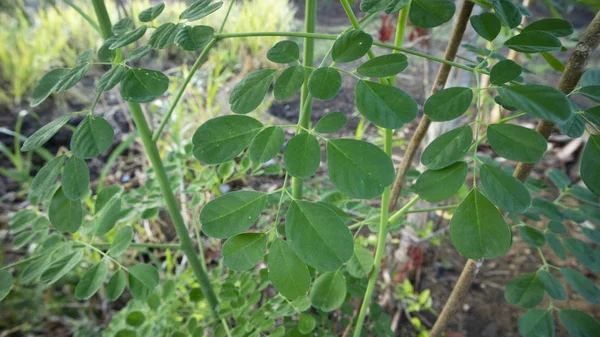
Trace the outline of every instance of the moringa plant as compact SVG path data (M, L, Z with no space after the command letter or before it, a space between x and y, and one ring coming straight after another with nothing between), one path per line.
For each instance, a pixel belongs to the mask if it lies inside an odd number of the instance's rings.
M88 268L73 291L76 298L85 301L103 287L109 301L119 298L128 284L133 299L145 301L157 297L156 292L172 293L172 285L161 285L159 272L152 263L124 266L119 257L130 248L177 248L185 255L201 293L213 316L192 324L184 335L202 335L206 329L214 335L247 336L354 335L388 335L393 333L377 322L383 317L378 303L372 303L390 226L397 226L420 199L436 204L453 198L465 183L470 190L453 210L448 236L459 253L470 259L429 336L440 336L465 294L479 264L506 254L510 250L514 231L539 252L542 263L538 271L518 276L505 287L507 302L528 309L517 323L522 336L555 336L555 313L571 336L593 336L600 328L600 323L587 313L557 305L567 294L561 278L590 303L600 304L600 291L595 283L575 269L558 267L548 262L540 248L547 243L563 261L569 251L582 266L593 272L600 272L600 249L570 235L565 223L574 223L593 244L600 245L599 213L600 175L600 106L585 109L570 99L580 95L600 103L600 69L585 70L587 61L600 42L600 13L589 24L565 67L552 55L574 31L572 24L561 18L543 18L521 26L522 18L532 16L528 9L509 0L463 1L443 58L402 47L408 19L414 27L435 28L452 20L457 8L452 0L363 0L359 7L366 15L359 21L347 0L340 0L351 25L339 34L316 33L316 0L307 0L304 32L226 32L229 10L218 30L196 23L222 7L222 1L198 0L181 13L178 21L154 25L165 6L162 2L138 14L139 25L129 16L112 24L102 0L93 0L97 24L105 43L97 50L91 49L80 55L74 68L52 70L42 78L31 96L31 106L39 105L47 96L73 88L94 65L107 70L96 84L97 97L87 110L63 115L35 132L22 146L23 153L39 148L76 114L85 116L72 135L70 150L49 161L33 179L29 196L30 206L12 216L10 227L16 245L34 242L30 258L1 268L0 299L9 293L15 268L18 282L51 285L77 266L87 251L99 254L99 262ZM285 172L282 186L271 192L240 190L226 193L204 204L198 217L203 235L222 240L222 260L228 279L220 283L222 269L208 270L191 237L173 190L182 188L167 171L156 144L186 88L206 57L224 39L282 36L268 52L267 59L281 66L255 71L236 83L228 97L232 113L211 119L197 128L183 157L208 165L219 165L219 173L231 171L232 161L239 160L244 170L259 171L267 161L281 162ZM127 103L151 166L148 186L128 198L119 186L105 187L92 197L87 160L108 151L113 142L113 127L94 111L101 94L118 86ZM590 136L579 163L582 184L574 184L561 170L547 171L560 196L552 201L544 197L539 183L526 180L533 165L544 158L550 134L557 128L571 138ZM133 62L174 44L183 51L200 53L156 130L152 131L141 106L162 96L168 90L169 78L158 70L131 67ZM419 116L419 106L395 79L417 57L440 63L439 71L398 171L391 160L393 134ZM366 140L331 137L348 122L343 112L329 112L311 126L312 100L330 100L339 94L344 76L356 77L355 106L361 117L384 131L383 149ZM131 244L135 229L127 224L125 209L134 209L145 193L153 195L151 209L166 206L180 242L174 245ZM301 98L297 125L266 125L250 115L272 90L275 100L288 100L300 92ZM506 48L528 56L538 54L562 74L558 87L527 83L521 75L531 70L501 55ZM404 192L406 174L431 122L447 122L461 118L468 122L437 137L423 150L419 161L427 168ZM375 41L361 24L381 12L399 16L393 45ZM304 182L318 173L324 145L328 180L337 196L310 201L303 192ZM488 47L476 49L478 59L454 62L464 33L469 24ZM511 113L494 124L483 123L483 94L494 94L494 103ZM381 198L379 215L356 223L348 209L375 198ZM444 88L452 67L473 74L476 86ZM378 238L374 254L356 241L366 221ZM314 44L316 39L333 41L325 57L315 67ZM330 314L340 308L345 317L342 331L329 322ZM510 123L522 118L540 119L536 130ZM486 141L494 152L494 158L482 155L477 148ZM116 336L145 336L144 330L120 330ZM275 207L275 217L266 222L260 220L268 207ZM134 328L144 324L137 313L127 323ZM263 265L258 282L252 278L256 265ZM148 44L133 47L136 42L149 33ZM296 131L286 144L284 128ZM362 302L353 315L352 297ZM544 230L525 224L542 221ZM549 297L548 306L539 309L546 293ZM418 305L431 308L426 295ZM481 14L471 16L474 6L481 6ZM297 42L286 38L303 39L303 52ZM271 284L278 294L264 292ZM513 169L503 159L519 164ZM565 201L567 195L581 202ZM481 77L490 78L483 87ZM402 208L395 209L402 196Z

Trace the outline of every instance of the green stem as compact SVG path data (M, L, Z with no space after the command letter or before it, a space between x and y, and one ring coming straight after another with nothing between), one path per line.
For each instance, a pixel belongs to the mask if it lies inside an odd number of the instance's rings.
M181 243L181 249L187 258L205 296L216 318L217 315L218 300L210 282L209 276L202 265L197 255L181 214L176 199L172 190L155 142L152 141L152 136L151 132L140 105L133 103L128 104L148 157L153 168L161 191L169 213L176 231Z
M386 244L388 222L394 221L389 217L388 205L390 201L391 191L390 186L386 186L381 199L379 232L374 261L374 267L369 279L354 331L354 337L360 337L367 310L370 305L376 282L378 278L382 260ZM406 18L399 20L395 38L394 46L401 46L403 42L406 22ZM391 158L392 152L393 130L385 128L384 152ZM354 28L359 30L360 26L349 4L348 0L340 0ZM395 82L395 76L388 78L379 78L381 83L393 85ZM401 12L400 17L407 15L410 3ZM418 198L417 196L411 205L407 205L403 208L404 212L414 204ZM373 52L369 49L368 56L370 59L374 58ZM400 217L403 213L399 215L395 214L394 216Z
M191 268L202 290L215 317L218 318L218 300L211 283L208 275L201 263L195 250L177 203L175 196L172 190L155 142L152 141L152 134L147 121L140 105L135 103L128 103L134 122L137 128L145 150L155 174L162 194L175 229L181 243L181 249L188 260ZM103 0L93 0L94 7L103 35L105 39L112 35L110 19Z
M309 74L306 74L302 88L301 87L300 114L298 124L301 128L308 129L310 126L310 119L312 104L308 89L308 82ZM316 27L316 20L317 0L306 0L305 5L305 34L314 34ZM310 36L304 36L303 63L304 67L312 67L314 62L314 37ZM294 198L301 199L303 192L303 180L299 178L293 177L291 182L292 188L292 194ZM299 129L297 133L303 133L303 129Z
M177 92L173 101L169 107L168 111L161 121L157 129L152 136L152 140L155 142L157 141L166 125L169 121L172 115L188 85L198 69L200 68L205 57L215 44L217 40L213 37L208 43L196 60L191 68L189 73L186 77L183 83Z

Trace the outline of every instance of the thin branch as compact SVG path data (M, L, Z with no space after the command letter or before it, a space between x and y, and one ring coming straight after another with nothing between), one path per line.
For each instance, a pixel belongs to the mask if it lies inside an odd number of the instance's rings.
M433 94L444 88L447 80L457 52L460 45L470 17L474 4L473 2L465 0L461 7L458 18L444 56L446 62L442 62L430 93ZM391 212L397 204L407 172L409 170L414 157L431 123L430 119L424 114L421 118L415 132L412 137L406 150L398 171L392 190L392 194L388 208ZM468 67L468 71L477 72L477 69ZM457 67L466 71L463 67Z

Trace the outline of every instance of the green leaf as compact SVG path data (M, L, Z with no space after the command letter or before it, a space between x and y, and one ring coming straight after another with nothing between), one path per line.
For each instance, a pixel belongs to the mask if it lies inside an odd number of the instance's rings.
M263 69L250 74L233 87L229 100L232 111L239 114L246 114L257 108L263 100L277 72L277 69Z
M566 260L567 256L565 249L561 242L555 235L548 233L546 233L546 239L548 243L557 256L562 260Z
M600 167L600 135L591 134L585 147L580 164L580 174L585 185L593 192L600 195L600 174L598 174Z
M326 114L315 124L314 129L316 132L323 133L334 133L342 129L347 123L347 119L344 113L339 111L331 112Z
M179 29L175 37L175 44L181 49L187 51L193 51L197 50L201 48L209 42L213 37L215 32L213 28L209 26L202 25L196 26L188 26L187 25Z
M580 88L575 92L588 98L597 102L600 102L600 85L591 85L593 86L588 86Z
M107 233L114 227L116 223L121 217L121 198L118 196L114 196L106 205L102 211L97 221L96 235L103 235Z
M552 183L560 190L562 190L570 186L571 184L570 178L562 171L558 169L554 168L552 168L547 171L546 170L546 174Z
M304 67L300 65L296 65L285 69L277 79L274 86L274 95L277 100L287 100L292 98L300 89L304 81L306 72Z
M39 129L28 138L25 141L21 148L21 151L28 152L36 149L43 145L51 138L69 121L73 114L65 114L45 125Z
M50 222L58 231L62 232L75 233L81 225L83 220L83 208L80 201L74 201L67 198L64 193L61 187L54 194L51 200L48 212Z
M243 233L230 238L223 244L222 251L225 266L232 270L242 272L254 268L264 255L266 250L267 240L266 235L262 233Z
M266 193L253 191L235 191L223 195L211 201L204 206L200 214L200 220L203 225L202 229L205 234L211 237L218 238L228 238L243 232L251 226L258 218L265 207L268 196Z
M377 146L368 142L351 139L332 139L327 142L327 156L329 176L335 187L345 194L352 198L365 199L370 199L382 194L385 187L393 183L395 175L393 164L388 156Z
M566 300L566 293L565 289L559 280L547 271L543 270L539 272L540 280L542 283L546 292L548 293L548 295L557 300Z
M310 74L308 82L308 88L311 95L318 99L325 100L329 100L337 96L341 88L342 80L340 73L337 69L330 67L319 67Z
M118 231L113 241L112 242L107 254L114 257L118 257L124 253L131 243L133 236L133 230L131 226L125 226Z
M267 52L267 59L275 63L285 64L289 63L293 63L299 60L300 54L300 50L298 45L296 42L289 40L285 40L277 43Z
M314 175L319 166L321 158L320 146L318 140L312 135L308 133L300 133L293 137L287 144L284 150L283 156L284 158L284 166L285 168L291 176L299 178L307 178Z
M26 228L34 221L39 217L36 211L29 209L25 209L18 212L11 216L9 223L11 233L17 233Z
M109 49L114 50L128 45L142 38L145 33L147 29L147 25L142 25L136 29L124 33L118 36L116 40L109 46Z
M543 300L544 294L544 287L539 277L536 273L528 273L519 276L508 283L505 289L505 298L508 303L524 308L532 308L538 305Z
M181 14L179 18L183 20L187 20L188 22L195 21L199 20L211 14L217 10L222 6L223 2L219 1L211 4L211 0L198 0L191 5L183 12Z
M367 54L371 47L373 42L372 36L361 30L351 30L339 37L334 43L332 47L332 58L335 63L342 63L351 62L361 58L362 57Z
M354 247L352 234L339 216L329 208L318 203L299 200L293 200L290 205L286 217L285 230L287 242L299 258L308 265L322 271L332 271L339 268L352 257Z
M71 70L66 68L57 68L45 74L34 88L31 95L30 106L33 107L37 106L41 103L54 92L61 78L65 76Z
M521 32L542 31L549 33L557 37L564 37L573 34L574 30L573 25L568 21L562 19L556 18L545 18L531 23L524 27Z
M142 22L150 22L156 19L163 11L165 7L165 4L161 2L161 3L151 7L144 10L138 15L138 19Z
M595 271L600 271L596 257L595 257L593 249L586 243L578 239L572 238L564 238L563 241L564 244L574 257L581 263L588 268Z
M570 105L564 93L556 89L547 86L537 85L516 85L514 86L504 87L498 88L498 92L507 104L517 107L519 109L536 117L556 123L561 124L569 120L572 114Z
M600 304L600 291L593 281L589 279L577 271L573 269L569 268L561 268L560 271L563 276L572 288L584 298L591 303L596 304Z
M359 66L356 71L361 75L369 77L384 77L393 76L405 70L408 66L408 62L407 58L404 54L396 53L383 55L370 59Z
M490 74L490 82L495 85L501 85L507 82L512 81L516 79L521 75L522 71L522 67L510 59L506 59L499 62L492 67Z
M367 13L372 13L377 12L382 10L389 4L390 0L363 0L361 1L360 2L360 10Z
M307 294L310 284L310 275L307 267L294 253L290 248L286 242L276 237L270 247L267 261L269 278L276 290L289 300L293 300L299 297Z
M145 316L142 312L138 311L134 311L130 313L129 313L126 318L126 324L132 326L137 327L141 326L144 322L145 320Z
M545 237L543 232L535 228L525 225L519 227L519 232L523 240L529 244L534 247L539 247L543 246L546 242Z
M454 87L441 90L437 92L428 98L424 105L424 113L433 121L449 121L457 118L467 111L473 99L473 92L471 88L461 87Z
M455 211L450 223L450 234L452 242L456 249L463 255L471 259L479 259L483 258L490 259L503 255L509 250L511 243L511 230L496 207L482 194L477 189L473 189L459 205Z
M431 202L437 202L448 199L454 195L460 188L463 184L466 178L468 170L468 165L464 162L461 161L439 170L427 170L420 175L415 184L415 190L421 199Z
M520 317L518 325L520 334L524 337L555 337L555 327L551 310L533 309L526 312Z
M301 313L299 317L298 326L298 331L303 334L308 334L314 330L316 325L316 321L314 317L309 314L307 314Z
M103 259L98 263L88 270L83 276L77 285L74 294L76 299L81 300L85 300L91 297L101 288L108 273L108 263Z
M471 25L478 35L489 41L493 41L497 37L501 30L501 23L497 16L492 13L487 12L479 15L471 16L470 21Z
M49 285L54 283L64 276L78 264L81 260L83 256L83 252L79 250L66 255L50 264L46 270L42 273L40 281L45 285Z
M101 77L96 88L96 92L100 93L111 89L115 87L124 77L127 72L127 68L123 65L118 65L115 67L113 67Z
M159 276L158 272L155 267L149 264L138 264L128 268L129 276L129 284L130 290L134 298L139 300L143 300L147 299L157 286L159 282Z
M121 194L123 190L123 187L119 185L110 185L101 189L99 193L97 194L95 203L94 208L94 213L99 215L100 210L109 202L114 195Z
M62 167L65 157L61 155L53 159L44 165L36 175L33 180L30 187L30 198L36 199L48 192L58 176Z
M488 142L494 151L504 158L520 162L533 163L540 161L542 159L547 148L547 143L544 137L534 130L511 124L493 124L488 126Z
M562 46L560 40L551 34L541 31L533 31L531 32L522 33L511 38L504 42L505 46L516 51L526 53L537 53L560 50Z
M564 72L565 68L561 61L559 60L551 54L547 52L542 52L541 55L550 66L557 71L562 72Z
M89 190L90 178L89 170L84 160L77 157L73 156L65 164L61 179L63 192L66 197L71 200L80 200L86 195Z
M68 90L74 86L84 77L87 72L89 68L89 64L83 64L85 65L78 66L74 68L69 70L68 72L63 75L56 85L54 89L56 92L60 92Z
M548 229L553 232L559 234L563 234L568 232L566 227L560 222L555 220L551 220L548 224Z
M117 36L113 35L105 40L101 46L98 50L97 55L99 61L106 62L112 62L116 54L114 50L110 50L109 48L112 43L117 40Z
M175 38L179 30L183 28L183 24L176 24L169 22L159 26L159 27L155 29L148 41L148 44L154 48L160 49L164 49L169 47L175 40Z
M532 202L532 206L537 209L537 211L550 219L560 221L564 220L564 216L555 204L551 201L541 198L534 198Z
M112 144L114 139L114 131L112 127L104 118L90 115L85 118L76 128L71 139L70 146L73 155L83 159L89 159L95 157L108 150Z
M397 12L408 5L410 1L411 0L390 0L388 5L386 6L384 10L386 14L392 14Z
M252 161L256 163L263 163L268 161L277 155L277 154L282 148L285 138L284 132L282 128L277 126L271 126L265 128L256 135L249 147L249 156Z
M22 248L30 242L38 234L34 231L24 231L14 237L12 241L13 245L12 245L14 250L17 250Z
M120 297L124 290L126 286L127 279L127 275L124 270L120 269L113 274L108 283L106 287L106 296L109 301L114 301Z
M517 179L510 174L499 168L488 164L484 164L480 166L481 190L493 204L507 211L515 213L524 213L531 205L532 200L529 192L525 186Z
M325 312L331 312L341 307L345 299L347 286L346 285L346 280L339 270L337 271L324 273L317 278L311 290L310 295L311 302L314 307Z
M416 118L418 110L417 104L413 98L399 88L369 81L359 80L356 85L355 94L356 107L362 115L364 115L368 120L381 127L386 128L400 128L403 124L411 121Z
M517 27L521 23L522 17L521 13L518 7L513 3L509 0L497 0L493 2L493 7L496 14L504 26L512 29Z
M346 264L346 269L350 275L356 278L363 278L367 277L372 270L374 265L374 259L372 255L368 249L358 246L354 246L354 253L352 257Z
M1 301L7 296L10 291L12 287L13 278L11 273L7 270L4 270L0 271L0 301Z
M467 153L472 141L472 129L468 126L464 126L452 130L443 134L431 142L425 149L422 154L421 159L422 164L433 170L441 169L461 160Z
M129 17L124 17L112 26L112 31L116 36L121 35L126 32L132 30L134 27L134 23L133 18Z
M20 279L20 283L25 285L29 285L43 273L48 267L49 262L50 258L50 255L45 255L35 260L27 265L21 274Z
M130 62L137 61L151 52L153 48L149 45L144 45L138 47L134 49L124 61L125 63Z
M152 101L162 95L168 89L169 83L168 77L161 72L153 70L140 68L131 68L126 74L121 82L120 92L124 99L130 102L137 103L144 103Z
M454 14L456 8L454 2L449 0L413 0L410 7L409 18L412 25L422 28L430 28L439 26L449 21Z
M600 323L594 318L588 314L577 310L569 309L561 309L559 312L559 316L562 323L566 328L570 336L575 337L594 337L600 329Z
M233 159L237 156L247 147L254 137L262 128L263 124L257 120L248 116L230 115L210 119L199 127L194 134L192 140L193 146L193 155L200 161L207 164L219 164L227 162Z

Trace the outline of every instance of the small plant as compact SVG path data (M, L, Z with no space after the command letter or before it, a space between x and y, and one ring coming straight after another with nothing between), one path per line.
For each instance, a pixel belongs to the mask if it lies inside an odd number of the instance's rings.
M28 259L0 269L0 298L6 297L13 283L12 268L26 264L16 275L20 283L40 282L51 286L79 264L85 254L93 254L97 261L85 271L74 291L75 299L87 300L103 287L108 300L117 300L127 286L135 301L110 326L115 336L143 336L157 329L172 336L250 336L349 335L392 335L388 316L373 299L388 235L420 200L437 203L453 198L466 183L470 190L455 208L448 228L453 246L469 260L449 300L430 333L418 320L410 319L420 336L440 336L465 293L479 263L507 254L513 241L511 222L523 240L537 248L543 263L537 272L521 275L506 285L506 301L528 309L518 322L523 337L555 335L554 311L572 336L590 336L600 329L600 323L587 313L553 304L566 298L566 290L556 275L560 274L575 291L594 304L600 303L600 290L589 278L572 268L560 268L547 262L540 247L548 243L560 258L566 258L566 249L587 269L600 272L600 249L569 236L565 221L580 223L584 235L599 246L599 229L584 220L598 223L600 184L600 128L598 106L584 110L569 99L576 94L600 103L600 69L585 70L586 62L600 40L600 13L595 17L579 41L557 87L525 83L521 64L498 56L504 48L529 55L540 54L551 64L558 62L550 53L564 48L560 38L573 34L572 24L560 18L540 19L522 27L522 17L531 15L527 9L508 0L464 2L460 9L444 59L402 47L407 21L419 28L437 27L452 20L457 9L451 0L362 0L365 21L382 12L399 15L394 45L374 41L363 29L347 0L340 1L352 26L338 34L315 34L316 0L307 0L305 32L226 32L232 1L218 30L194 23L221 9L223 2L197 0L181 13L177 22L153 25L166 6L160 3L139 13L137 28L132 18L126 16L112 25L103 0L92 0L99 27L105 41L100 50L81 53L73 68L56 68L44 76L34 91L30 102L34 107L53 93L69 90L94 66L111 66L97 82L97 98L86 111L63 115L35 132L22 146L24 153L39 148L76 114L86 116L73 133L69 151L49 161L34 178L29 195L30 207L11 216L10 229L19 245L36 242ZM266 52L267 59L282 66L253 71L234 86L228 99L232 114L211 118L195 130L189 147L162 160L156 144L188 84L208 54L226 40L260 36L304 38L303 55L296 41L282 39ZM151 165L148 179L140 189L127 193L118 186L103 187L94 197L90 193L90 175L85 161L109 150L115 136L111 124L92 113L101 94L117 86L127 103ZM138 217L153 217L166 205L180 243L167 246L184 253L198 290L185 283L177 290L173 279L161 284L157 263L125 264L121 257L129 248L165 248L159 244L131 244ZM198 194L232 178L267 172L266 162L281 163L285 172L282 186L270 192L242 190L225 193L204 204L196 218L204 235L224 242L219 267L209 271L189 233L174 191L195 195L193 205L204 202ZM560 192L558 199L547 200L527 178L534 164L542 159L548 146L547 140L555 125L571 138L590 135L579 165L584 186L574 184L560 171L552 170L547 173ZM165 94L170 79L160 71L132 67L131 62L173 45L186 52L201 51L157 129L152 131L140 106ZM395 76L407 68L413 57L425 58L441 64L431 95L426 99L419 124L397 173L391 159L394 131L418 118L418 103L397 85ZM330 137L347 123L344 112L330 112L311 126L311 101L333 99L341 90L342 76L356 77L355 106L363 119L383 130L383 149L366 140ZM413 157L430 123L452 121L473 108L474 120L441 135L424 149L420 161L427 168L403 194L408 197L399 210L395 209ZM302 92L297 125L266 125L250 116L262 103L272 86L275 99L286 100ZM479 59L457 64L454 59L468 24L489 44ZM303 190L304 182L319 171L323 144L326 152L328 183L335 188L326 198L309 200ZM495 102L512 114L491 125L482 122L482 91L496 91ZM417 294L408 282L396 293L408 310L432 310L428 290ZM192 161L219 166L185 187L181 165ZM474 74L476 86L444 88L451 67ZM157 310L159 306L194 309L176 329ZM329 52L315 68L313 56L315 38L333 41ZM486 141L498 157L519 163L515 169L478 154L478 146ZM357 236L365 224L377 237L374 254ZM526 115L541 120L536 130L509 123ZM523 223L522 215L538 222L541 215L550 220L543 231ZM381 196L381 204L375 216L361 203ZM296 130L280 156L286 128ZM331 323L332 312L339 312L344 328ZM351 225L355 206L365 218ZM586 205L566 203L565 196L573 196ZM551 298L547 307L538 309L546 293ZM474 5L482 6L483 14L471 16ZM131 48L151 31L148 43ZM481 86L480 75L490 76L489 86ZM374 56L374 45L391 53ZM275 208L275 216L262 216L271 207ZM277 295L264 290L272 284ZM195 243L202 248L199 234Z

